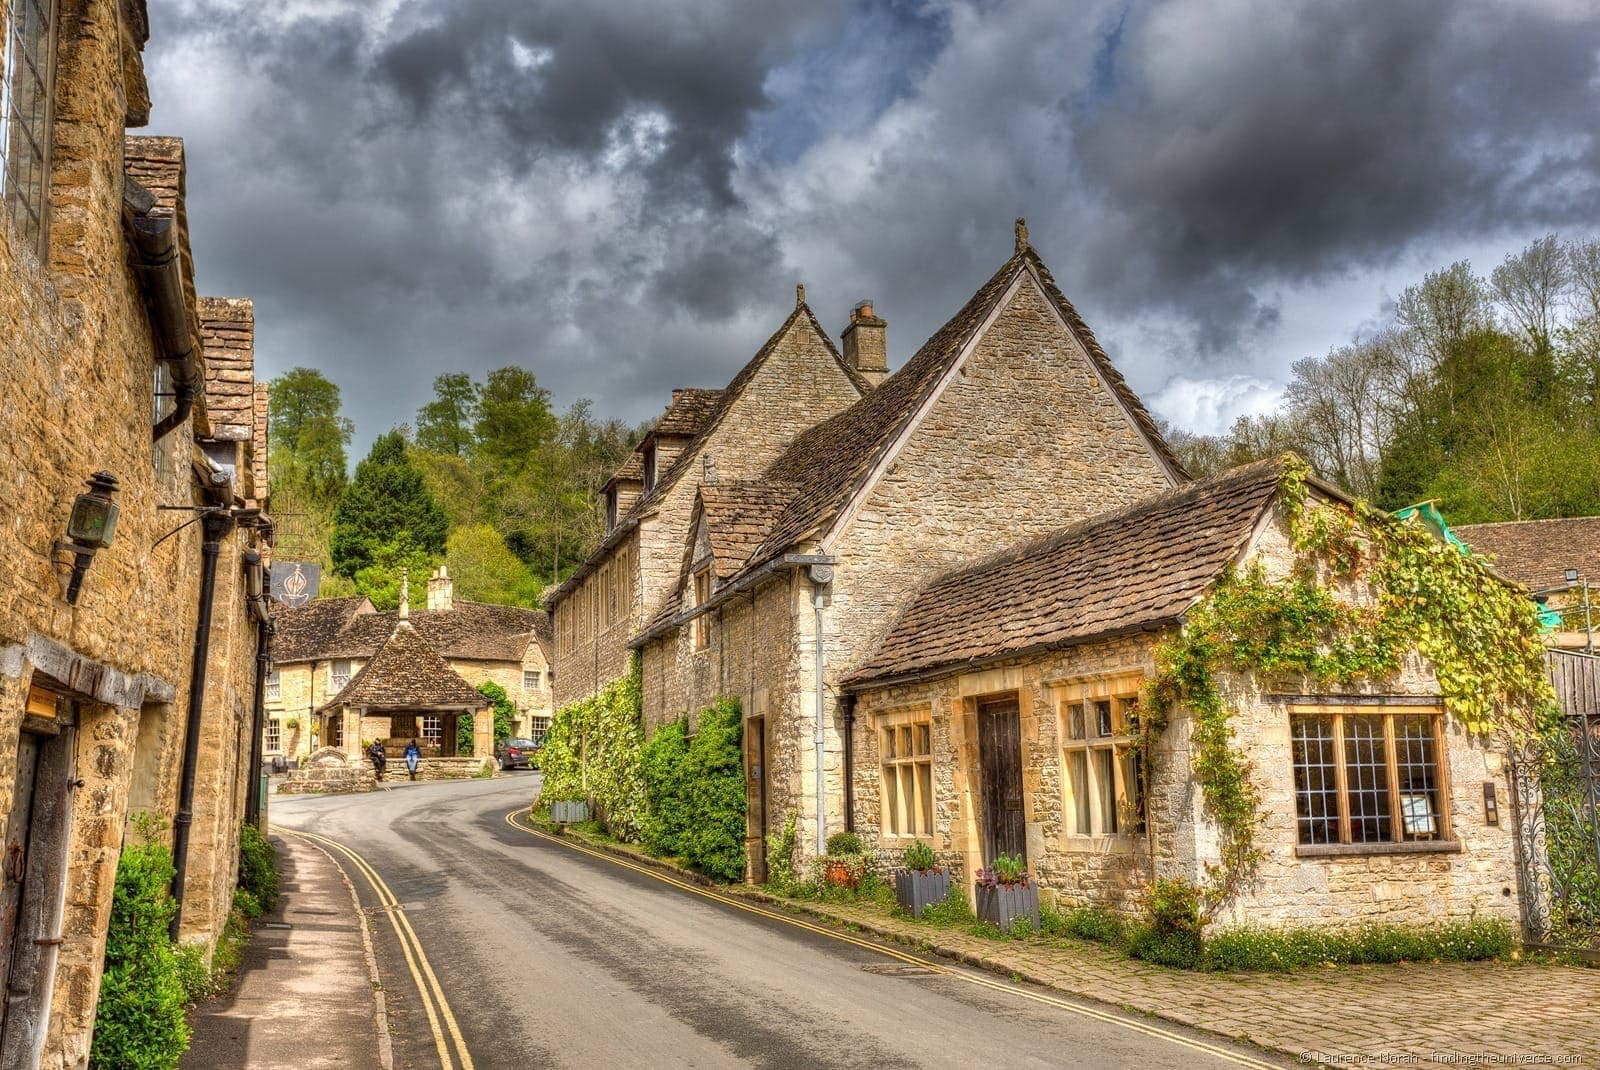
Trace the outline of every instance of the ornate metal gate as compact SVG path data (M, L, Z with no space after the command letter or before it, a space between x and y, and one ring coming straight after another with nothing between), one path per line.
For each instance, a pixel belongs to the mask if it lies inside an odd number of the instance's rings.
M1566 714L1567 731L1545 744L1530 744L1514 753L1510 768L1525 935L1529 943L1600 953L1600 658L1553 650L1549 655L1552 678Z

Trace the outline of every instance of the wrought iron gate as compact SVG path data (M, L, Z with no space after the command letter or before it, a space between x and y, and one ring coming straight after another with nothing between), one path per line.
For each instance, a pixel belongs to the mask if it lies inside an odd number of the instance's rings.
M1517 837L1519 888L1523 909L1525 938L1529 943L1600 953L1600 658L1553 650L1549 655L1553 681L1566 714L1567 730L1544 744L1529 744L1512 755L1510 774Z

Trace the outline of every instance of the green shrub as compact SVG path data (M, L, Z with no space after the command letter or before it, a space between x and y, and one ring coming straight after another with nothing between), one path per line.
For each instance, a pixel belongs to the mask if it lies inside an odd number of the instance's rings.
M1134 957L1157 964L1185 968L1197 968L1203 959L1201 891L1193 882L1177 878L1156 880L1150 888L1146 902L1147 920L1127 932L1127 952Z
M194 1004L215 994L214 978L204 956L205 948L201 945L179 945L175 950L178 973L186 1004Z
M690 866L714 879L729 882L741 879L745 871L746 795L744 780L742 740L743 718L739 700L726 696L700 712L693 740L689 741L682 765L682 780L686 786L688 826L681 837L682 857Z
M1219 930L1205 942L1204 968L1229 972L1262 971L1276 972L1327 964L1375 964L1405 962L1454 962L1504 958L1516 948L1516 938L1509 923L1495 919L1473 919L1430 925L1408 926L1385 924L1371 925L1347 931L1310 928L1271 930L1247 925Z
M262 906L254 894L242 886L235 889L233 900L233 908L247 919L252 919L260 916L263 912Z
M1185 969L1197 969L1202 962L1203 950L1197 934L1183 929L1164 929L1147 922L1140 922L1130 927L1126 934L1126 951L1131 956L1153 964Z
M598 695L562 708L554 716L539 756L545 779L541 797L547 800L589 800L611 834L624 841L638 842L647 802L641 767L642 740L640 659L635 654L628 676L612 681Z
M184 1014L186 976L168 934L176 906L168 892L175 868L166 846L152 842L124 849L117 868L100 995L90 1057L91 1067L108 1069L163 1070L176 1067L191 1038Z
M641 754L641 770L648 804L641 828L643 842L655 853L667 856L682 856L685 852L685 840L691 826L691 817L685 773L689 743L686 720L679 719L660 726L643 746Z
M1041 906L1041 933L1052 936L1059 936L1114 945L1120 944L1126 935L1124 918L1117 913L1101 906L1080 906L1061 911Z
M488 698L493 708L493 738L496 745L504 742L511 737L516 717L516 707L503 687L492 681L486 681L477 687L478 692ZM472 729L469 728L466 738L470 741ZM470 746L466 753L471 755ZM468 724L472 723L468 715Z
M279 896L279 878L276 867L276 849L256 826L247 823L241 827L238 886L252 895L259 907L251 917L276 909Z
M938 868L938 861L932 846L923 841L918 840L904 851L904 864L907 869L924 873L934 870Z
M863 841L859 835L851 831L840 831L826 838L826 850L828 855L853 855L862 854L864 850Z
M960 888L953 883L947 897L940 902L926 906L919 920L923 923L938 927L968 926L976 920L973 909Z

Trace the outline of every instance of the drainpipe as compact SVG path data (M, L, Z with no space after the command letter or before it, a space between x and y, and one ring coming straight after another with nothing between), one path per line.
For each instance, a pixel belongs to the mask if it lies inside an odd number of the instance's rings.
M124 178L123 216L130 243L131 265L140 281L155 345L156 359L168 363L172 371L175 409L155 424L151 435L156 442L187 421L204 382L187 308L175 217L152 215L157 198L132 179Z
M200 728L202 719L217 564L223 539L233 530L234 520L227 508L211 507L203 513L202 573L188 697L184 753L180 776L178 806L174 822L173 856L175 870L171 885L173 898L177 905L170 927L172 939L177 939L181 922L194 791L197 772Z
M853 806L853 740L856 698L854 694L841 695L840 703L842 715L844 735L843 766L845 818L845 830L853 832L855 828Z
M271 645L272 625L266 609L266 591L271 581L259 553L247 553L244 560L248 571L247 589L250 609L256 621L257 655L252 711L252 732L249 763L249 785L244 816L247 823L259 826L261 814L260 778L263 759L264 705L264 686L271 667Z
M815 715L814 738L816 768L815 777L816 807L816 849L819 856L826 853L825 744L826 715L824 602L826 589L833 577L833 568L826 564L814 564L808 567L808 576L813 586L813 600L815 639Z

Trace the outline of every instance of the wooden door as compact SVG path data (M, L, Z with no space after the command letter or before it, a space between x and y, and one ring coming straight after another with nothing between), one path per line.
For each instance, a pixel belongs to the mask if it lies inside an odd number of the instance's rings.
M744 740L746 756L747 802L748 811L755 819L755 831L758 838L752 854L752 876L757 883L765 883L767 876L766 841L768 833L767 774L765 717L752 717L745 722Z
M1001 698L979 701L978 714L983 850L984 864L988 865L999 855L1014 855L1026 859L1026 834L1023 795L1019 704L1015 694Z
M32 733L22 732L19 737L17 767L12 807L7 823L4 853L0 860L0 934L0 993L4 992L12 956L12 950L21 906L30 828L30 817L35 786L39 752L38 737ZM4 1005L0 1001L0 1021L4 1016Z

